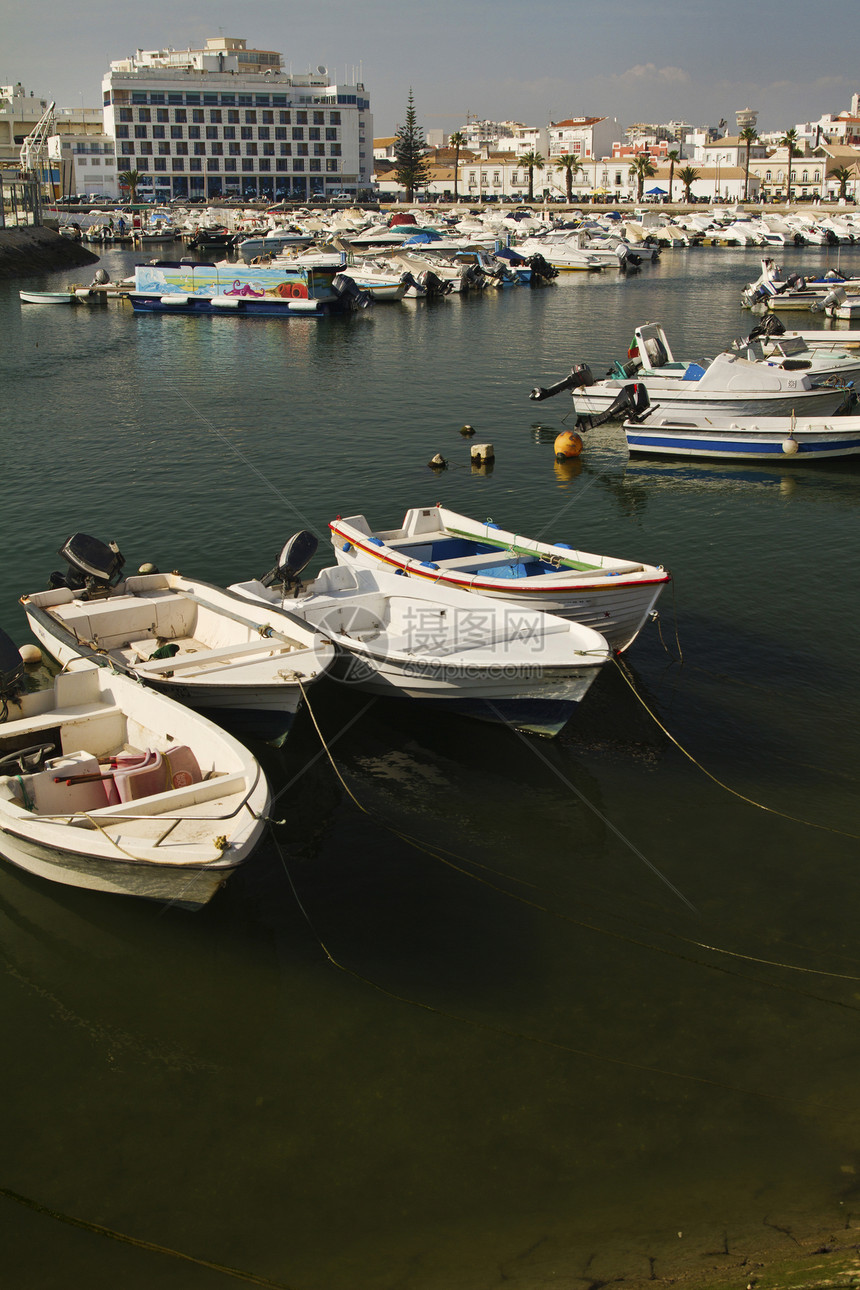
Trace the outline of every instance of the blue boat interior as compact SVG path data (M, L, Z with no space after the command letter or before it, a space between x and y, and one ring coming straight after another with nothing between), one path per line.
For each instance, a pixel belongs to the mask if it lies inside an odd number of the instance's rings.
M420 562L430 569L443 567L447 570L479 573L485 577L511 579L532 577L559 572L559 563L507 550L496 545L458 536L428 537L425 541L410 540L390 543L391 549ZM590 568L572 561L565 561L565 567ZM487 557L497 557L496 561Z

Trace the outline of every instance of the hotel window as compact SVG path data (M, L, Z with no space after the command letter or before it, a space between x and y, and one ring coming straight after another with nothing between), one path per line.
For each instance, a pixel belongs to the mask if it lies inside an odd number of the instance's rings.
M165 171L167 168L166 158L162 157L156 157L154 161L154 169L157 171Z
M257 115L256 111L245 111L244 116L246 124L252 124L252 125L257 123Z
M155 104L163 104L165 101L165 97L164 93L150 92L149 99L150 103Z
M135 134L135 138L147 138L147 127L144 125L135 125L134 130Z
M142 122L151 122L151 111L147 108L140 108L138 111L138 120Z
M241 168L243 172L253 172L255 168L253 159L243 159L241 164Z
M188 138L192 140L201 138L201 131L199 126L188 126Z
M156 122L166 123L169 122L170 115L168 110L165 108L158 108L156 111Z
M207 161L207 171L219 171L219 162L217 158L209 158Z
M295 141L304 139L304 130L300 127L293 126L292 131L292 139Z
M130 108L120 108L118 111L118 120L124 122L133 122L133 110Z
M152 128L152 137L155 139L164 139L166 136L166 128L162 125L154 125Z
M203 163L201 158L197 157L193 157L189 159L189 170L194 171L201 171L203 168Z
M319 128L315 127L310 127L308 130L308 139L312 141L320 140L321 136L321 132Z
M338 136L338 132L336 128L327 127L325 133L325 137L327 141L336 140Z
M326 160L326 172L332 172L337 173L338 166L336 161L332 160Z
M298 155L303 156L309 156L309 144L299 143L296 150Z
M290 124L291 120L291 113L288 111L281 111L279 114L279 120L282 125L286 125Z
M271 132L269 128L263 127L259 127L257 134L258 140L267 140L270 138Z
M174 120L178 123L187 123L187 113L185 109L177 109L174 113Z
M216 106L219 102L219 97L217 93L204 93L203 98L203 103L208 106L211 105Z
M288 138L288 136L286 128L280 127L276 127L274 132L274 136L276 140L284 140Z
M126 125L117 125L116 130L116 137L120 139L125 139L129 137L129 127Z
M193 154L196 156L201 156L205 155L206 149L204 143L200 142L194 144L193 149Z
M159 142L157 146L158 155L170 155L171 151L171 145L166 142Z
M281 143L279 146L279 154L282 156L292 156L292 148L291 144L286 143Z
M141 172L145 172L149 170L149 163L148 159L144 158L139 158L136 163L136 168Z
M211 155L215 155L219 156L223 155L223 143L217 142L212 144L209 151Z
M322 167L321 161L317 159L311 159L309 163L309 171L321 171Z
M175 151L177 155L188 155L188 144L184 142L178 142L175 146Z
M286 171L289 169L289 165L288 161L279 159L276 162L276 171Z
M202 124L205 119L205 112L201 109L192 109L192 120L193 122Z
M182 105L183 101L183 97L182 93L176 92L170 92L167 96L168 103L172 105Z
M235 127L229 126L225 126L223 129L223 138L226 140L230 140L235 139L236 135Z
M293 164L293 170L296 172L300 172L304 171L305 165L304 160L300 159L294 159Z
M244 140L249 140L254 138L254 132L252 128L248 126L243 126L240 130L240 137Z
M184 171L184 159L177 157L173 157L171 165L171 169L175 172L180 172Z
M221 103L222 107L231 107L235 105L235 94L221 93Z
M263 156L275 156L275 145L272 143L263 143Z
M122 143L120 150L122 156L133 156L135 151L134 144L132 143Z
M228 145L228 151L231 156L239 156L241 149L241 144L234 142L230 142Z
M320 143L315 143L313 146L313 154L318 157L325 155L325 145Z
M240 120L240 115L238 110L229 110L227 114L227 119L229 123L234 124L238 124Z
M224 171L235 171L237 167L236 159L226 158L224 164Z
M330 123L333 125L341 125L341 115L339 111L332 111L330 114Z
M296 112L296 120L298 124L302 125L306 125L308 122L308 115L307 111L300 110Z
M252 142L253 143L246 143L244 150L246 156L257 156L257 144Z
M239 106L251 106L253 100L251 94L238 94L238 102Z
M274 125L274 112L269 110L270 111L263 111L262 116L262 120L263 124L270 125Z
M271 162L267 159L261 159L258 164L258 170L262 172L263 171L271 171Z
M219 136L219 131L217 126L207 126L205 132L206 139L217 139Z
M171 139L182 139L184 136L183 127L178 125L172 125L170 128L170 135Z
M213 123L220 124L222 120L222 115L221 111L212 109L209 113L209 120Z

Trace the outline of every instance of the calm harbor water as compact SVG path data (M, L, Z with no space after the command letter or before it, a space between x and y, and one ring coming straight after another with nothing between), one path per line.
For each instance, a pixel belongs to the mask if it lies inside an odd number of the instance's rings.
M608 667L561 738L548 742L329 690L316 712L343 780L336 777L307 718L280 752L260 747L280 821L256 859L198 916L39 882L0 862L2 1187L49 1209L196 1259L121 1243L0 1197L0 1259L10 1286L211 1287L232 1279L213 1264L298 1290L479 1290L506 1281L522 1290L682 1277L746 1285L753 1262L791 1254L819 1232L845 1242L860 1220L857 1072L860 965L857 943L858 512L860 472L852 463L737 467L629 461L619 429L595 430L578 462L557 466L551 442L570 421L570 398L530 404L527 392L587 360L598 374L626 350L635 323L661 320L679 357L711 355L750 326L738 293L759 270L757 252L703 248L669 253L634 277L604 276L538 290L390 305L328 322L135 317L127 307L22 309L16 283L0 283L5 558L0 569L2 624L20 642L28 638L18 595L44 585L62 541L78 528L119 543L131 566L149 560L225 583L264 572L290 532L310 526L322 539L316 567L330 561L326 523L339 512L394 526L407 507L439 501L521 531L668 566L675 580L622 670ZM494 470L475 474L459 427L468 422L497 451ZM785 257L805 269L836 263L837 250L789 249ZM117 278L135 258L117 250L102 263ZM841 249L840 267L860 269L860 248ZM30 287L56 287L69 274L30 279ZM426 467L436 451L451 461L440 476Z

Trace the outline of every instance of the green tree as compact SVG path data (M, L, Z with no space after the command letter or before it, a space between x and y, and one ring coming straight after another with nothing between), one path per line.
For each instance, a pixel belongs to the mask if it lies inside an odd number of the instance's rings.
M691 189L693 184L700 176L699 171L690 166L685 166L678 171L678 177L684 186L685 192L685 201L690 204L691 198Z
M134 205L137 195L137 189L141 181L141 176L139 172L135 170L127 170L122 172L118 176L118 181L122 189L127 190L129 202Z
M680 158L680 153L676 150L668 151L668 158L670 163L668 187L669 187L669 199L671 203L673 193L673 184L675 164Z
M461 148L465 146L466 138L462 131L454 131L449 138L449 145L454 147L455 151L454 168L455 173L454 178L454 197L455 203L458 199L459 158Z
M572 189L574 177L583 169L580 159L574 155L565 153L556 157L555 168L564 173L567 203L571 203L573 198Z
M397 128L395 139L395 159L394 174L398 183L406 189L407 201L413 202L416 188L425 187L429 179L429 168L424 160L426 147L423 130L417 123L412 89L410 88L408 98L405 124Z
M839 183L839 198L845 200L847 192L847 184L857 177L856 176L853 167L842 166L838 166L831 171L828 177L835 180Z
M790 128L780 141L780 145L786 147L788 152L786 203L789 204L792 196L792 164L798 142L798 137L796 128Z
M637 182L637 201L642 201L645 179L655 177L657 171L648 153L644 152L635 155L629 167L629 173L631 177L635 177Z
M534 183L534 170L543 170L545 165L545 160L539 152L530 151L521 155L520 161L527 168L528 174L528 201L531 203L534 199L533 187Z
M740 131L739 137L745 144L744 190L743 195L744 202L748 199L749 176L750 154L752 143L758 138L758 134L754 126L748 126Z

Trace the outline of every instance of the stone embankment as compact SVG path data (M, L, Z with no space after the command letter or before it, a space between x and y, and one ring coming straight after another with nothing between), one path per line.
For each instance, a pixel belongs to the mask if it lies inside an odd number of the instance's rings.
M17 278L95 264L100 258L78 243L62 236L53 229L46 227L20 226L14 228L0 229L0 278Z

